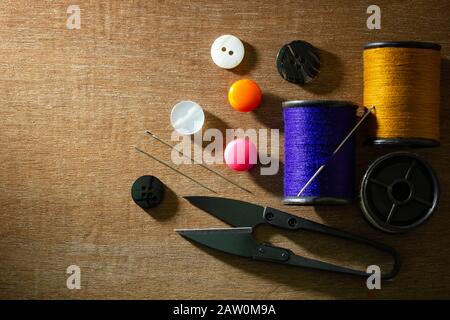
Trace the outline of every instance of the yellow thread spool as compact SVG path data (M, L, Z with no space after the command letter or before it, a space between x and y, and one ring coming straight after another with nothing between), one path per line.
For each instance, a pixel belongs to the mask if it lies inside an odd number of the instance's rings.
M369 43L364 48L364 106L375 106L374 117L376 121L372 122L371 140L374 144L387 145L401 145L415 147L430 147L439 145L439 116L440 94L440 45L434 43L420 42L387 42Z

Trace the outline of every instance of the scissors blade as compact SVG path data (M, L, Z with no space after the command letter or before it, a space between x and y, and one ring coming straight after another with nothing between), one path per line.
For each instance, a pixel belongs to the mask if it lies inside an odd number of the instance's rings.
M236 227L253 227L264 222L263 216L265 207L238 200L229 199L217 197L199 196L189 196L185 197L190 203L229 224Z
M252 228L218 228L216 229L176 229L175 231L182 236L186 238L216 250L244 257L252 257L259 244L252 238Z

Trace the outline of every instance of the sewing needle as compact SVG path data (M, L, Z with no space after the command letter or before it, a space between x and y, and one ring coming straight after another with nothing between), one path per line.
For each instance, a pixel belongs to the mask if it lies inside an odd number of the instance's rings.
M320 166L316 172L313 175L299 192L297 196L298 198L311 183L320 173L325 167L333 157L341 148L347 141L361 124L367 117L375 107L376 106L371 106L361 118L358 122L336 148L326 163Z
M192 181L206 189L216 194L218 193L208 187L189 176L183 173L177 169L165 162L157 158L142 150L135 146L134 147L135 149L140 152L158 162L170 168L176 172Z
M218 172L199 162L194 159L193 159L180 150L174 147L174 146L160 138L148 130L145 132L153 138L169 147L174 150L178 152L186 158L201 166L211 172L217 175L228 182L241 189L251 194L253 193L249 190L237 184L229 179Z

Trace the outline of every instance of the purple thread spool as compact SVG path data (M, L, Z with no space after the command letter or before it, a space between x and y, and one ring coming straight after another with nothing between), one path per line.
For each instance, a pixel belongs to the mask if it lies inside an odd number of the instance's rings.
M283 204L292 205L341 204L347 203L354 198L355 192L354 184L355 174L355 136L353 135L331 159L334 150L352 129L356 122L356 112L357 106L350 102L326 100L302 100L300 101L287 101L282 103L285 128L285 138L284 149L285 159L284 182L284 193ZM319 167L327 162L324 169L311 183L304 191L301 196L297 197L298 193L313 175Z

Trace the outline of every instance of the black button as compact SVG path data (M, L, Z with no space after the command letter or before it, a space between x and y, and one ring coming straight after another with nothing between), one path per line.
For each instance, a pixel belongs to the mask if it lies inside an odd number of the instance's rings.
M157 178L153 176L146 175L140 177L133 183L131 191L132 197L135 203L139 205L142 208L146 209L154 207L160 204L163 199L164 191L164 184Z
M310 82L318 75L320 67L320 59L315 48L310 43L300 40L296 40L283 46L279 51L276 60L277 70L284 79L290 82L298 84L304 84Z

